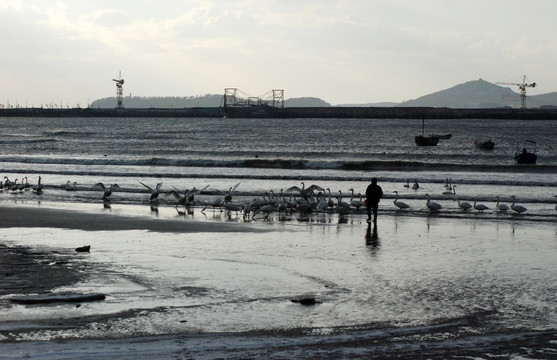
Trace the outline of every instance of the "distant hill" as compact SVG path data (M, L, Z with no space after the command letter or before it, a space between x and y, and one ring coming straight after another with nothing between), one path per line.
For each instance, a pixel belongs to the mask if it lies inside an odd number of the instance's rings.
M140 109L145 108L185 108L204 107L208 108L221 106L223 95L207 94L201 96L179 97L123 97L123 106L126 108L136 108ZM94 108L115 108L117 103L116 97L108 97L93 101L90 106Z
M125 108L187 108L204 107L206 108L222 106L223 96L214 94L207 94L201 96L179 97L124 97L123 104ZM291 98L284 101L284 107L330 107L331 104L321 99L313 97L304 97L300 98ZM94 108L116 108L117 101L115 97L108 97L94 101L90 106Z
M468 82L412 100L404 101L398 105L402 107L437 107L460 108L489 108L510 107L517 108L520 104L520 95L516 92L507 87L496 85L480 79ZM557 93L550 93L550 94L527 96L526 101L527 107L536 107L552 105L557 105Z
M554 92L550 93L532 96L527 96L526 100L527 102L527 106L532 107L557 107L557 92Z
M300 98L296 98L286 99L284 102L284 107L329 107L332 105L331 104L321 99L312 97L304 97Z
M493 84L480 79L453 86L454 87L400 103L388 102L360 104L343 104L334 106L341 107L442 107L462 109L471 108L494 108L507 107L518 108L520 104L520 97L518 93L512 90L519 90ZM123 102L124 108L193 108L197 107L208 108L222 106L222 95L216 94L208 94L199 96L179 97L124 97ZM527 96L526 103L528 108L541 107L557 107L557 91L546 94ZM319 98L311 97L285 99L284 107L331 107L331 104ZM109 97L94 101L90 106L94 108L116 108L116 97Z
M340 104L334 106L338 107L394 107L399 106L400 103L394 102L378 102L380 103L375 103L355 104Z
M399 106L410 107L420 106L435 107L464 108L493 108L507 106L511 104L520 102L518 95L509 88L496 85L480 79L479 80L467 82L456 86L411 100L402 102ZM511 102L503 102L506 98Z

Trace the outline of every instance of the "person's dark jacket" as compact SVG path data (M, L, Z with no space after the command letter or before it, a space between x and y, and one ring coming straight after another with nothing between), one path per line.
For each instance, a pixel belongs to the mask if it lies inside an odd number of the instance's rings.
M366 191L366 197L368 201L368 204L378 204L383 194L382 188L379 185L371 183L367 188Z

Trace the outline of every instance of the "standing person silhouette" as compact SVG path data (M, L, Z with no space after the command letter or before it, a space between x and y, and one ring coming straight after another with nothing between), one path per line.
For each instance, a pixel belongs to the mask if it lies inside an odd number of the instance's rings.
M381 198L383 194L382 188L377 184L377 179L372 177L371 184L366 188L367 211L368 217L367 221L370 222L371 220L371 214L373 209L374 220L373 218L374 223L376 223L377 219L378 206Z

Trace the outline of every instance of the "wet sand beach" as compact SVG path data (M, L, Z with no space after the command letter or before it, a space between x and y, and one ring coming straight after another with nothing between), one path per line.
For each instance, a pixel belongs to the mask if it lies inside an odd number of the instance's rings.
M2 205L0 248L0 305L3 315L0 325L1 359L37 358L46 359L130 358L139 359L178 358L325 358L397 358L401 359L500 358L552 359L557 355L557 259L557 238L555 222L533 222L524 217L508 219L446 218L439 216L410 216L401 212L380 216L377 226L366 224L364 214L354 214L340 220L337 213L303 218L294 216L247 222L240 217L213 213L178 216L172 206L154 214L143 206L116 206L108 212L97 205L39 206L29 205ZM29 305L13 304L11 297L49 292L105 293L105 301ZM305 306L291 301L306 298L316 299L316 305ZM75 252L75 247L91 245L90 253Z
M10 227L35 228L55 228L72 229L88 231L117 231L141 229L158 232L224 232L247 231L245 227L241 229L233 223L221 224L194 222L182 222L165 219L158 219L146 216L116 216L106 213L95 213L55 208L45 209L30 207L4 207L0 207L3 215L0 224L0 228Z

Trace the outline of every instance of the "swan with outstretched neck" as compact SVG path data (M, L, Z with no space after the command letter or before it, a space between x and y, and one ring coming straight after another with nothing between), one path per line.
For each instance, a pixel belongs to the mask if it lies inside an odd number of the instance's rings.
M394 205L398 207L400 209L406 209L410 207L408 204L399 200L398 199L398 191L394 191L395 195L395 200L393 201Z

